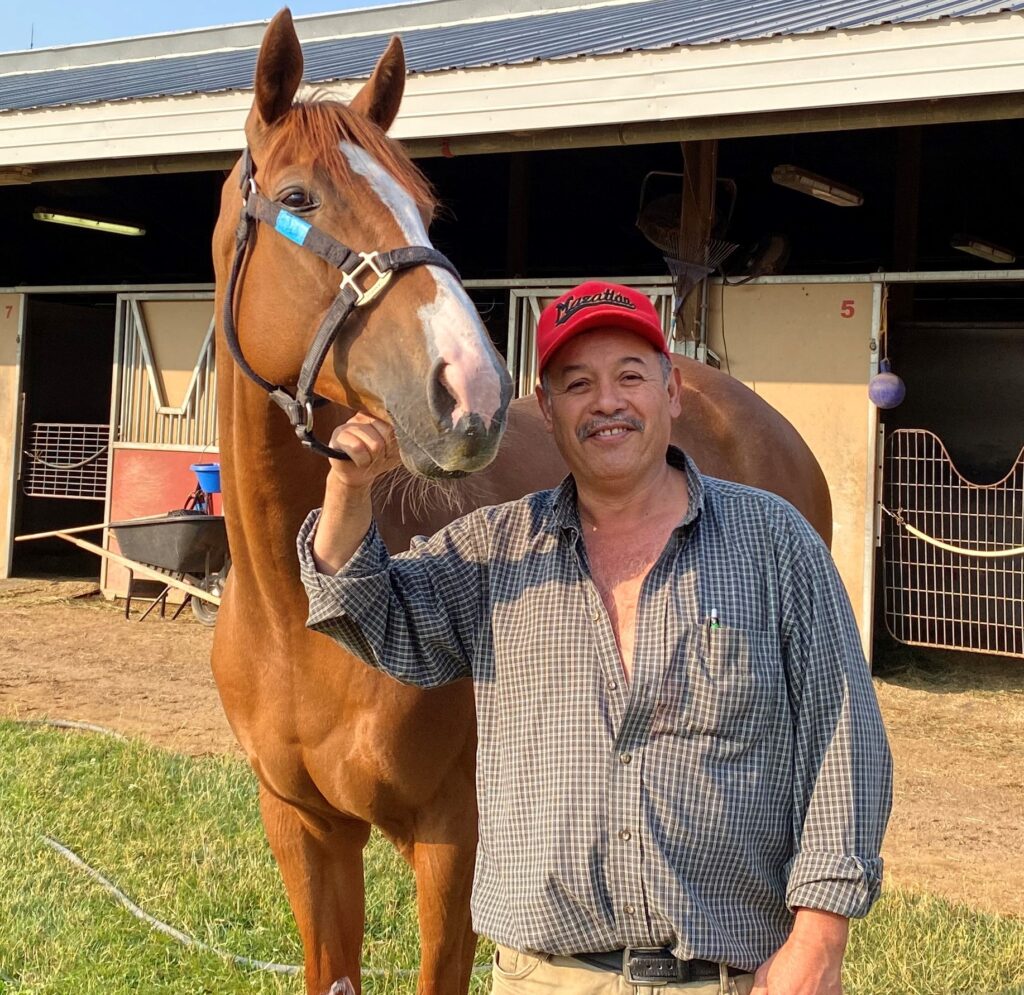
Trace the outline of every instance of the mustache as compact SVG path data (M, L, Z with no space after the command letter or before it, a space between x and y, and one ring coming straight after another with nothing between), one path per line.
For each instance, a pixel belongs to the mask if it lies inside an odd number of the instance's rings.
M645 429L645 423L636 417L630 416L617 416L613 417L602 417L593 419L581 425L576 431L577 439L582 442L591 435L606 428L618 427L624 425L642 433Z

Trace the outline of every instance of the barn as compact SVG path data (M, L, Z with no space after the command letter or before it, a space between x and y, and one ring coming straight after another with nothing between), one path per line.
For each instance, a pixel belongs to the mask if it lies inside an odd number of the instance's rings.
M584 277L601 276L644 288L658 303L677 350L720 366L778 407L806 437L828 476L835 508L834 552L869 652L876 627L905 641L1023 656L1024 432L1024 270L1015 268L1024 212L1016 154L1024 129L1024 2L853 0L742 5L676 0L435 0L297 19L310 89L350 99L394 32L403 36L410 72L403 109L394 129L435 185L445 206L432 238L456 263L521 392L533 388L532 329L542 303ZM217 459L210 238L224 176L239 154L263 22L0 55L0 437L0 575L97 573L96 560L60 541L15 544L14 536L159 513L181 505L196 483L189 466ZM883 360L904 382L907 397L896 408L876 408L868 392ZM125 574L110 568L101 578L107 594L124 593Z

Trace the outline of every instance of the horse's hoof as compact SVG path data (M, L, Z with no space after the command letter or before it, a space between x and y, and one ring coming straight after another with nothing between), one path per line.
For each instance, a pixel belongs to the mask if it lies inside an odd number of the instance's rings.
M346 977L334 982L326 995L355 995L354 989L348 977Z

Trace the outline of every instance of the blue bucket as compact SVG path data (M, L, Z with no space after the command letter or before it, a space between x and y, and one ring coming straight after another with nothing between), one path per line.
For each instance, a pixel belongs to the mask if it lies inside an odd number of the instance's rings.
M220 472L220 463L196 463L189 467L195 473L200 488L207 494L220 493L221 489Z

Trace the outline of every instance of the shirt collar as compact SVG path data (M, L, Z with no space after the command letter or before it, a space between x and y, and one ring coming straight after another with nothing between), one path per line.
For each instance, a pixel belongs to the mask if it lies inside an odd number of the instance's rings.
M705 489L702 476L693 461L678 447L670 444L666 453L666 462L672 467L686 474L688 494L688 506L687 513L677 527L677 531L691 526L698 518L703 510L705 498ZM577 490L574 478L569 473L551 493L551 507L555 525L564 530L571 530L578 534L581 530L578 509Z

